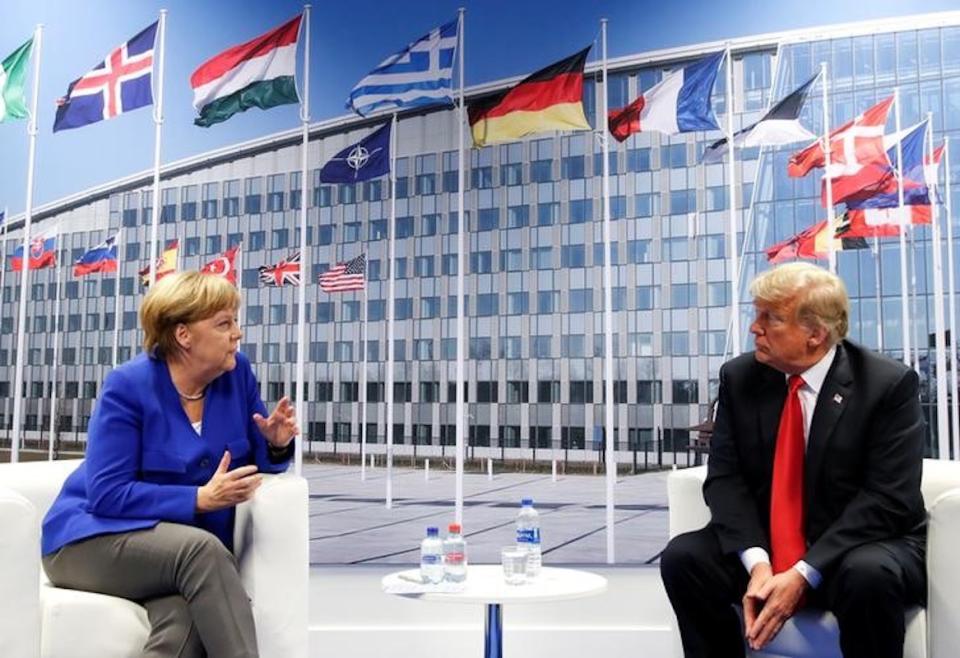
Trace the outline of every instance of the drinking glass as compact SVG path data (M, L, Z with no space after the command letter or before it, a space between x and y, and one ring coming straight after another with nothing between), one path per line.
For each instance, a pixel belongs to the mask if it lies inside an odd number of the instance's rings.
M501 548L501 562L503 569L505 582L510 585L520 585L525 583L527 579L527 570L528 558L526 550L515 546L509 546Z

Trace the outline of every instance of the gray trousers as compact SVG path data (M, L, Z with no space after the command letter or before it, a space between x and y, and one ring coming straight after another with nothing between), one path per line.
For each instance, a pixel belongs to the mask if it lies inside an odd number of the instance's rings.
M58 587L101 593L131 600L145 606L152 629L143 651L143 658L254 658L258 656L255 628L250 601L241 583L235 558L213 534L191 526L164 522L151 529L99 536L68 545L43 558L43 566L51 582Z

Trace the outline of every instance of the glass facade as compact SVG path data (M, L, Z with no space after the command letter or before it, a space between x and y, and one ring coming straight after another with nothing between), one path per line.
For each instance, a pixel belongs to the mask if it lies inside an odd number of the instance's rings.
M268 405L284 394L305 395L307 450L356 452L361 433L380 450L390 421L399 453L443 454L454 441L457 230L461 220L468 226L466 265L468 439L472 455L596 461L604 435L601 155L599 143L588 133L547 134L520 142L467 151L465 213L457 211L456 112L442 109L399 119L394 264L387 261L390 181L335 186L319 184L319 169L331 155L369 132L350 123L310 135L308 190L300 183L299 145L292 137L269 139L225 164L200 158L162 177L160 241L181 240L181 267L195 269L236 243L242 244L243 349L252 359ZM717 131L676 136L642 133L613 145L610 153L616 426L618 459L636 462L636 452L687 450L691 427L706 416L729 345L728 227L730 217L727 163L700 165L702 149L723 135ZM137 271L146 264L153 197L149 189L116 188L91 194L88 203L45 211L38 224L61 224L60 262L71 263L85 250L122 228L121 275L76 279L62 269L60 320L53 318L57 286L55 269L31 273L24 417L29 438L46 437L54 375L58 393L56 425L60 441L82 443L96 392L112 362L113 327L120 326L119 361L139 352L136 313L141 296ZM755 42L734 51L734 121L738 128L757 120L769 105L814 73L822 60L830 63L831 123L836 126L900 87L904 127L933 111L937 140L960 133L960 27L949 27L805 40ZM817 178L791 179L785 175L791 148L738 151L736 201L745 256L740 289L742 349L750 349L746 283L766 265L763 248L820 220ZM901 348L899 258L895 241L880 242L879 269L870 250L839 254L839 271L852 294L852 339L876 347L882 318L883 349L896 357ZM256 267L285 259L299 245L300 202L308 209L307 370L306 391L295 391L297 290L260 288ZM0 427L11 426L18 274L5 272L0 319ZM932 321L929 230L913 235L915 308L910 311L925 375ZM684 60L632 64L626 60L611 72L611 108L627 103ZM320 272L363 251L368 255L368 291L329 296L315 284ZM385 392L387 274L392 264L396 280L394 390ZM816 132L823 124L816 85L802 122ZM727 106L724 70L720 71L713 101L722 123ZM595 120L599 88L588 73L584 105ZM360 419L360 357L366 356L368 404ZM395 418L385 419L385 395L393 395ZM55 363L54 321L63 329ZM4 249L12 254L14 231ZM119 315L113 305L118 285Z

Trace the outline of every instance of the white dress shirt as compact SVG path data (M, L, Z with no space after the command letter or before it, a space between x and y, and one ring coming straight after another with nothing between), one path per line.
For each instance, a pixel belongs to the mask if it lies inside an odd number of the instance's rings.
M808 445L810 428L818 397L828 372L833 362L837 349L834 345L818 362L799 375L805 381L798 391L803 416L804 434L804 442ZM769 553L763 547L752 547L740 552L740 560L749 574L758 563L770 563ZM803 560L799 560L793 567L800 573L812 588L818 587L822 579L821 573ZM789 380L789 374L784 376Z

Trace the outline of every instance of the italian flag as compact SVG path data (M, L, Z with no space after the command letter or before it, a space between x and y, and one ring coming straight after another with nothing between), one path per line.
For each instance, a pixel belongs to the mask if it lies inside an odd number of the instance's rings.
M194 94L193 105L200 114L193 123L206 127L226 120L235 114L253 107L268 109L279 105L299 102L295 79L297 46L302 14L287 23L250 41L230 48L202 64L192 75L190 79Z
M22 119L28 117L28 111L25 103L24 90L24 81L32 47L32 37L0 63L0 122L10 119Z

